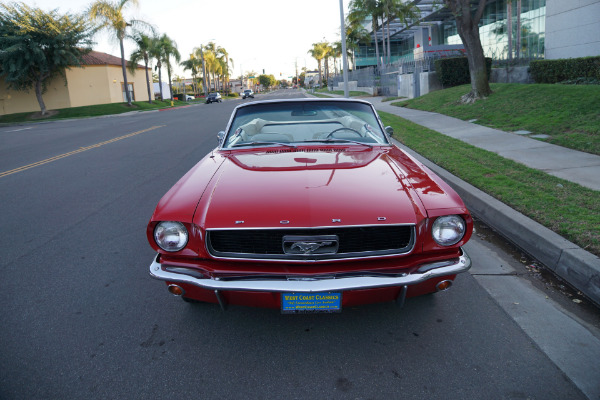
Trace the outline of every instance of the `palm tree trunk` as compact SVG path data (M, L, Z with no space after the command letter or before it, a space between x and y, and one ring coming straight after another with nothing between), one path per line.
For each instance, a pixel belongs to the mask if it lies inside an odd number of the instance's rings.
M161 63L159 60L157 63L158 74L159 76L159 85L161 101L165 100L164 99L162 83Z
M376 65L379 70L380 63L379 48L378 44L377 27L377 17L373 16L372 28L374 36L375 47L376 53Z
M145 69L147 88L148 96L148 100L149 104L152 104L151 91L150 87L150 83L148 69L148 64L149 62L148 57L145 57Z
M381 19L382 25L381 23L382 29L382 54L383 52L382 59L382 65L387 63L387 57L386 38L387 40L385 33L385 25L384 16L382 15Z
M322 86L322 77L321 73L322 65L322 60L320 59L318 59L319 77L319 88L323 87Z
M168 77L169 87L171 95L171 100L173 100L173 91L171 79L171 70L168 62L167 64L167 69Z
M124 47L123 38L121 37L119 38L120 42L121 60L122 68L124 83L124 88L126 95L126 99L128 106L131 106L132 104L131 96L130 95L128 85L126 70L126 65L124 51Z
M390 31L389 22L391 18L392 17L388 16L387 29L387 43L388 49L387 47L388 60L388 64L391 64L392 61L391 60L392 57L391 52L391 46L390 42L391 40Z
M226 93L229 94L229 87L230 89L229 80L229 60L227 55L226 57Z

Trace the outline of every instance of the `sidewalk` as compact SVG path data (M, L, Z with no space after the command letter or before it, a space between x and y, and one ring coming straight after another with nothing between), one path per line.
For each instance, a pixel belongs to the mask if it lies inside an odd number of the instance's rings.
M517 246L538 260L571 285L600 305L600 258L586 251L557 234L434 164L416 153L400 145L446 181L456 190L472 213ZM372 103L377 110L394 114L420 125L536 169L595 190L600 191L600 156L585 153L549 144L513 133L501 131L432 112L428 112L393 106L388 102L383 102L383 97L369 97L363 99Z
M376 109L397 115L405 119L443 134L463 141L472 145L495 153L503 157L523 164L532 168L541 170L560 178L577 183L585 187L600 191L600 156L569 149L547 143L513 133L506 132L435 113L410 109L391 105L390 102L384 102L382 97L365 98L374 105Z

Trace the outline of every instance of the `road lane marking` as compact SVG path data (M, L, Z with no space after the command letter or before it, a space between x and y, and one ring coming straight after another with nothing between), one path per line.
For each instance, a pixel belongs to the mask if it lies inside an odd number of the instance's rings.
M29 130L33 128L29 127L26 127L28 128L17 129L15 130L10 130L4 132L16 132L25 130Z
M167 125L162 125L160 126L155 126L119 137L89 146L83 147L73 151L59 155L43 160L7 171L0 173L0 178L36 167L61 159L93 149L101 147L108 144L112 143L146 132L160 128Z

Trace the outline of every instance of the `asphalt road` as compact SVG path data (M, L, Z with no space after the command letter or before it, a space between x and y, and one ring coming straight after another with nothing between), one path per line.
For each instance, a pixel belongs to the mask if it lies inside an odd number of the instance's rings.
M593 315L575 315L518 275L519 261L483 234L476 235L467 246L475 264L471 274L461 274L450 291L408 300L403 310L391 303L352 308L334 315L282 315L277 311L233 306L223 313L217 305L188 304L168 294L164 284L147 276L154 252L146 242L145 227L158 200L183 174L217 144L216 133L224 129L232 109L243 100L234 100L221 103L110 117L6 127L0 127L0 399L160 399L165 398L240 399L257 398L324 399L346 398L365 399L577 399L594 398L599 376L584 353L594 357L598 332ZM570 350L543 336L547 330L581 338ZM288 90L272 96L296 96L298 91Z

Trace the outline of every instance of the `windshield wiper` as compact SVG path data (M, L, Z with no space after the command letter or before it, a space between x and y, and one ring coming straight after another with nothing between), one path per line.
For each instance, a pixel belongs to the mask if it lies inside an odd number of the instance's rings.
M349 139L336 139L328 138L330 139L326 139L310 140L302 142L304 143L351 143L363 145L368 147L373 148L373 145L366 143Z
M266 141L253 141L251 142L245 142L234 144L234 145L230 147L252 146L253 145L276 145L285 146L289 147L296 148L296 145L291 144L287 143L276 142Z

